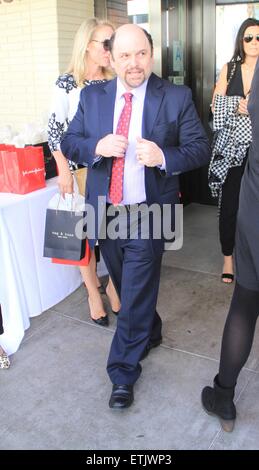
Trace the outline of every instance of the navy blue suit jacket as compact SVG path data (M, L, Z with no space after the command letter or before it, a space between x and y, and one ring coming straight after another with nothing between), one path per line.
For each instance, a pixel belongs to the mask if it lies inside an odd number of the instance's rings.
M163 151L166 163L166 170L162 171L156 167L145 167L145 187L148 206L154 203L163 204L172 204L172 213L174 209L174 204L178 202L179 183L178 174L206 165L210 158L210 149L208 140L194 106L189 88L185 86L176 86L152 73L148 81L144 105L142 124L142 137L156 143ZM113 133L113 118L116 93L116 79L111 81L86 87L81 92L78 110L61 142L61 150L67 158L75 162L88 166L86 202L93 206L97 215L98 207L98 196L106 196L109 189L112 162L112 158L102 158L98 163L94 163L96 146L99 140L108 134ZM99 218L103 215L99 214Z

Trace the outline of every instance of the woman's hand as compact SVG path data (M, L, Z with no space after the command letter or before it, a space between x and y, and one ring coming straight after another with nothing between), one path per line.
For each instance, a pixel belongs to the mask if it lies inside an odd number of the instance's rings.
M237 111L239 114L243 114L247 115L249 114L247 109L248 99L241 98L239 104Z
M57 164L59 176L58 177L58 181L59 191L64 199L65 193L69 193L69 194L73 193L73 183L74 185L72 173L69 168L68 162L66 158L62 153L61 151L55 151L54 150L53 155Z
M63 167L61 168L59 168L59 173L58 182L59 190L63 198L65 197L65 193L69 193L69 194L73 193L73 186L74 182L73 181L73 177L71 172L69 168Z

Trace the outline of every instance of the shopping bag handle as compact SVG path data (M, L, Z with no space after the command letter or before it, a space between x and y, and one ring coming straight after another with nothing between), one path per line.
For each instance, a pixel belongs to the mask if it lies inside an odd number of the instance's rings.
M73 213L71 212L75 211L75 204L73 210L73 204L75 201L75 196L78 195L79 195L79 190L77 181L73 173L73 184L74 190L72 194L71 192L72 197L71 198L71 207L70 212ZM62 197L61 193L59 193L59 197L57 205L56 211L58 211L60 202Z
M74 194L75 193L72 193L71 196L71 207L70 211L72 214L73 210ZM56 213L59 209L59 206L61 199L62 196L60 192L59 195L59 197L56 209ZM74 210L75 212L75 208L74 206Z

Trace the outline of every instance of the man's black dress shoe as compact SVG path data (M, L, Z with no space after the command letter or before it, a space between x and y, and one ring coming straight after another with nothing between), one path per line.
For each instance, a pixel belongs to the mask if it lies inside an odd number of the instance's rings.
M151 349L159 346L162 342L162 338L160 338L160 339L152 341L149 341L149 342L146 347L141 356L140 361L146 358L148 355Z
M124 409L130 407L133 402L134 398L133 389L133 385L123 384L125 385L118 385L114 384L113 387L111 396L109 402L109 407L113 409Z
M100 326L108 326L109 324L108 315L106 315L106 316L98 318L99 319L95 319L90 316L93 322L99 325Z

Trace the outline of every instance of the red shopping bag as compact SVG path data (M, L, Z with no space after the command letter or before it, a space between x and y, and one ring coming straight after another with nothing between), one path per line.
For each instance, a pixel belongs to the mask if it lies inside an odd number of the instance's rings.
M16 148L1 150L1 167L0 169L2 177L4 190L0 185L0 192L9 192L19 194L25 194L44 187L46 186L45 177L44 156L42 147L36 147L30 146L23 148Z
M15 146L12 145L0 144L0 192L8 192L8 186L6 181L5 180L5 173L3 163L3 158L2 154L3 150L4 152L12 150L15 150Z
M52 258L52 263L59 264L67 265L82 266L88 266L90 261L91 256L91 252L89 244L87 240L86 239L86 244L85 253L84 257L80 260L79 261L73 260L68 260L56 258Z

